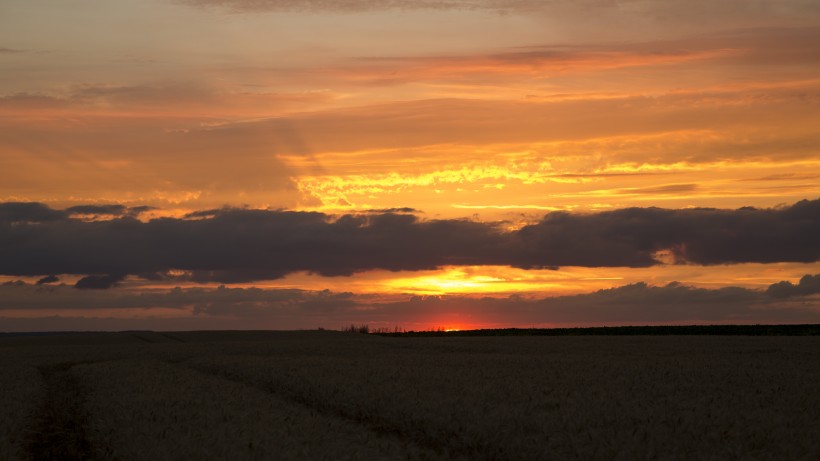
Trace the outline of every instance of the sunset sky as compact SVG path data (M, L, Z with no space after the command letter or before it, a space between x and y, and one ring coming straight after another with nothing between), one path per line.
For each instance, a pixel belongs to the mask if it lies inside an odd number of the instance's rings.
M52 330L338 328L352 323L405 329L724 323L820 323L820 3L814 0L386 0L3 0L0 4L0 331Z

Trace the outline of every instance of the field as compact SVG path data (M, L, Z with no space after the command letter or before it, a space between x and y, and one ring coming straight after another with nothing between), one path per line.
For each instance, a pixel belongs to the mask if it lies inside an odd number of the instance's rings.
M395 337L326 331L296 332L138 332L0 337L0 386L0 460L81 459L106 460L379 459L584 459L778 459L820 460L820 336L508 336L486 337Z

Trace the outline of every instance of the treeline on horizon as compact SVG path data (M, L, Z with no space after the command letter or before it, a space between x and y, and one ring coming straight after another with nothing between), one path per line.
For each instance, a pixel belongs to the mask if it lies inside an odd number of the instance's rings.
M450 337L495 336L584 336L605 335L624 336L657 335L732 335L755 336L820 336L820 324L796 324L794 325L682 325L636 326L589 327L565 328L514 328L492 329L462 330L446 331L442 329L423 331L389 331L377 330L368 332L384 336L405 337ZM365 333L364 327L357 327L357 332ZM349 327L346 331L352 331Z
M378 327L374 328L366 324L343 327L340 332L378 335L392 337L470 337L493 336L605 336L678 335L723 335L746 336L820 336L820 324L734 325L679 325L584 327L562 328L510 328L463 330L454 330L448 331L442 328L421 331L407 330L397 326L392 328ZM43 337L63 335L76 336L99 334L107 335L121 333L155 333L171 338L170 333L186 333L184 332L154 332L150 330L129 330L125 331L51 331L29 332L0 332L0 337ZM234 337L240 336L244 333L251 335L255 333L274 333L278 330L201 330L189 332L197 335L227 333ZM319 331L334 331L319 327Z

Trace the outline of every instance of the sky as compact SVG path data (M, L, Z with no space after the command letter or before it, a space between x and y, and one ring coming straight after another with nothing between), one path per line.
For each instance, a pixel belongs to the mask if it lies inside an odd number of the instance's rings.
M387 0L4 0L0 5L0 331L342 328L353 323L410 329L679 324L820 323L820 15L820 4L812 0Z

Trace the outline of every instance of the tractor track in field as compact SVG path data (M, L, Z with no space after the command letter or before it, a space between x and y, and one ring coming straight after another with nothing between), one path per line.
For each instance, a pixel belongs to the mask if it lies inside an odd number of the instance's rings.
M73 378L69 371L74 365L87 362L69 362L38 367L45 384L46 394L43 403L32 419L26 445L26 450L31 460L88 461L96 460L92 446L87 437L87 428L88 416L84 406L88 390Z
M485 459L488 452L492 452L492 447L485 447L480 443L470 449L460 450L444 449L438 441L424 437L420 438L384 420L370 418L347 411L335 405L314 401L292 389L280 389L273 386L258 382L227 372L189 365L179 362L169 362L179 366L183 366L202 373L258 389L286 401L294 403L328 417L336 418L354 423L363 427L379 436L397 439L409 445L413 445L421 449L435 453L437 458L457 460Z

